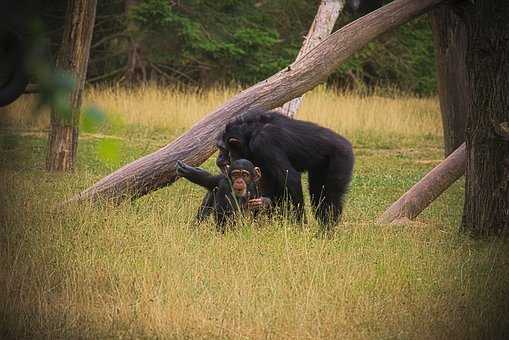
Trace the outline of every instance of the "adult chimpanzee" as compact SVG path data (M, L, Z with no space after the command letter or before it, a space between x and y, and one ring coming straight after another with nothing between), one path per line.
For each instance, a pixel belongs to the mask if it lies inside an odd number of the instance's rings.
M202 169L189 166L179 160L176 167L177 175L183 177L196 184L206 188L208 192L200 209L199 215L206 217L213 212L219 230L223 232L226 222L230 221L235 213L239 211L244 211L248 209L256 213L260 209L270 206L270 199L260 196L257 183L261 176L260 168L254 166L250 161L243 159L238 159L231 164L227 169L226 174L213 175Z
M283 202L287 194L298 219L303 217L304 202L300 177L301 172L308 171L311 202L315 210L315 215L322 225L328 229L338 222L342 212L342 201L351 179L354 161L354 157L351 144L348 140L331 130L312 123L292 119L275 112L252 112L226 125L225 129L221 137L231 162L243 158L248 159L261 168L266 186L264 194L279 203Z

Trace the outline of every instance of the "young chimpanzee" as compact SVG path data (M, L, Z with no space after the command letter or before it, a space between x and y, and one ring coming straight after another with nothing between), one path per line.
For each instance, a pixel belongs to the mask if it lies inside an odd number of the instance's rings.
M279 204L288 196L298 219L303 217L304 201L300 176L301 172L308 171L311 201L317 218L325 228L329 229L339 221L342 211L342 201L351 180L354 162L354 157L351 144L348 140L329 129L317 125L313 123L291 119L276 112L251 112L227 125L221 137L230 160L248 159L261 168L266 185L264 191L264 195L274 200Z
M214 195L212 191L208 190L204 197L196 215L196 220L199 222L206 220L210 214L214 211ZM230 160L228 151L221 137L216 140L216 146L219 151L216 161L216 164L223 174L227 176ZM214 177L218 176L220 177L223 175L212 175L201 169L195 167L195 176L199 177L201 181L218 181ZM260 177L257 182L257 186L259 195L265 197L266 191L269 195L270 191L266 189L268 186L263 177ZM265 205L271 202L270 198L266 198L264 201ZM252 205L257 201L253 201L251 205ZM206 185L202 185L200 186L207 187ZM270 207L264 206L265 209Z
M199 215L203 216L200 220L206 218L210 213L214 214L219 231L224 232L226 223L231 220L235 213L239 211L251 210L256 213L259 209L270 207L270 199L260 196L257 183L261 176L260 168L254 166L250 161L243 159L238 159L229 166L226 171L227 174L213 175L202 169L189 166L178 160L176 167L177 175L183 177L196 184L206 188L208 192L202 203L201 210L205 209L208 211L199 211Z

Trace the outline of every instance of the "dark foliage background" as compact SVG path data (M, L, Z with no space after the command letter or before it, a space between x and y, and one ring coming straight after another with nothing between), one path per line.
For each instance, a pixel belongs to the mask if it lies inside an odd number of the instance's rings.
M296 0L184 0L106 0L98 2L97 16L88 71L88 81L94 83L107 82L134 85L145 82L176 85L207 86L230 84L249 85L268 77L293 61L299 50L316 12L320 1ZM419 95L435 94L436 89L435 66L429 17L425 16L411 22L371 43L367 47L350 59L328 79L329 85L341 88L354 88L368 91L375 87L395 89ZM52 44L53 55L56 54L62 32L66 1L47 1L42 17ZM348 15L343 14L338 21L337 28L352 20Z

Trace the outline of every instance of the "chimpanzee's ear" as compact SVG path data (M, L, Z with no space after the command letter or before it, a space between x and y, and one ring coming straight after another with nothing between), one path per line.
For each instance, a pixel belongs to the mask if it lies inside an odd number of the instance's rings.
M254 180L255 182L258 181L261 177L262 176L261 171L259 167L255 167L254 169L255 173Z
M234 147L240 145L240 139L232 137L228 139L228 144L229 144Z

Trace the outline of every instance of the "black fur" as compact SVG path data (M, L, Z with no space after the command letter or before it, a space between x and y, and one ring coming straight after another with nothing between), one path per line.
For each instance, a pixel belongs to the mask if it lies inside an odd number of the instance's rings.
M217 226L219 231L224 232L226 224L231 221L236 213L247 209L247 202L251 199L260 197L259 191L255 181L255 167L250 161L243 159L239 159L232 163L228 170L227 174L213 175L202 169L189 166L178 160L176 167L177 175L185 178L194 183L203 187L208 190L206 195L203 200L197 215L197 219L201 221L205 219L212 213L215 218ZM251 175L251 179L247 184L247 197L236 197L233 192L231 177L231 172L235 170L245 170L249 171Z
M342 211L342 201L350 183L353 169L354 157L351 144L348 140L329 129L317 125L313 123L291 119L276 112L253 112L245 115L227 125L221 137L223 143L231 161L243 158L248 159L261 168L265 185L263 194L277 204L284 202L286 196L290 199L295 215L300 221L303 217L304 203L301 181L301 172L308 171L309 175L309 190L316 217L326 228L330 228L339 221Z

